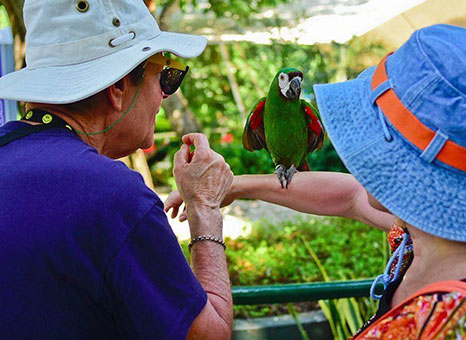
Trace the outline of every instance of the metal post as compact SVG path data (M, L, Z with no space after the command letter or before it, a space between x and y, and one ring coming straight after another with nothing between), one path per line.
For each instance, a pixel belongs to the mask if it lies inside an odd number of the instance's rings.
M238 305L251 304L249 305L259 304L282 303L290 302L313 301L331 299L354 297L369 296L369 292L373 279L366 279L364 280L334 281L335 282L317 282L301 284L288 284L274 285L252 286L237 286L232 288L234 304ZM379 293L383 287L379 286L377 290Z

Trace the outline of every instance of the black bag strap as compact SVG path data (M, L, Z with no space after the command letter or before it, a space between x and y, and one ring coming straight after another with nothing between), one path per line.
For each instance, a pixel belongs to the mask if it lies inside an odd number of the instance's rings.
M30 121L41 123L41 125L27 125L21 128L15 130L1 137L0 138L0 147L5 145L13 141L35 133L49 129L56 128L63 128L76 133L74 129L61 118L49 112L41 110L34 109L29 111L21 120Z
M52 128L51 126L45 125L27 125L27 126L20 128L5 135L1 137L0 138L0 147L5 145L15 140L22 138L31 134L35 133Z

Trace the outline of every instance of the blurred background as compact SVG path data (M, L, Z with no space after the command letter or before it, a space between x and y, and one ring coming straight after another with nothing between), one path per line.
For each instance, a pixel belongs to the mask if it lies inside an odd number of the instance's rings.
M157 119L154 146L140 153L148 162L133 156L125 161L143 173L147 184L161 192L167 192L175 188L171 174L173 153L179 148L181 135L195 131L206 133L214 149L224 155L235 174L273 172L273 165L265 151L252 153L242 149L241 136L245 121L253 106L268 90L270 83L278 69L289 66L298 67L304 72L305 79L302 97L314 103L313 84L342 81L353 78L366 67L376 64L385 54L401 45L414 30L436 23L466 25L466 1L462 0L258 0L250 1L232 0L145 0L146 4L157 19L162 29L173 31L205 35L210 40L207 49L200 57L187 61L191 68L180 90L166 101ZM22 0L1 0L0 16L3 44L14 46L14 69L24 67L24 42L25 30L22 18ZM312 170L346 171L328 141L322 151L308 156ZM14 40L8 35L10 25ZM23 109L20 102L19 113Z
M206 35L209 41L207 49L200 57L186 61L191 68L179 91L164 102L157 119L154 144L150 149L140 151L122 160L128 165L141 173L147 185L163 197L176 187L172 175L173 155L181 145L180 136L190 132L201 132L207 135L213 149L222 154L236 175L274 172L273 162L265 151L250 152L243 149L241 138L246 119L257 100L265 95L276 72L283 67L296 67L304 71L303 98L315 103L312 84L344 81L355 77L364 69L377 63L384 55L400 46L417 29L438 23L466 26L466 0L222 0L146 0L146 4L164 30ZM374 277L383 270L388 254L384 233L359 223L344 219L304 215L287 209L256 201L239 201L224 209L227 251L232 285L255 285L279 283L292 283ZM25 30L22 18L22 0L1 0L0 8L1 69L3 73L24 67L24 42ZM324 308L321 303L307 302L288 306L276 304L235 307L236 318L272 316L290 312L290 307L302 312ZM309 155L311 170L334 171L347 171L327 139L322 150ZM340 331L332 327L333 338L344 338L372 314L376 306L365 298L355 301L359 317L348 321L342 316ZM24 112L22 104L1 101L0 124ZM187 256L186 248L189 231L187 224L171 220L172 225Z

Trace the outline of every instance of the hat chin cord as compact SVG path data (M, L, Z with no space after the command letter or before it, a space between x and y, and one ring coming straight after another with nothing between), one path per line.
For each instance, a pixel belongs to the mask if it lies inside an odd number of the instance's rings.
M98 135L104 133L108 131L115 126L129 113L133 106L139 94L144 78L145 72L145 71L145 67L141 75L141 78L136 91L135 95L134 95L129 107L128 108L119 119L112 124L108 127L100 131L96 132L88 132L80 131L75 129L76 133L88 136Z

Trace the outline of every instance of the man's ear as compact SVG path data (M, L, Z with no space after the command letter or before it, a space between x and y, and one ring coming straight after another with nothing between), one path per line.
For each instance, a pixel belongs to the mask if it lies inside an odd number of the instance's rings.
M108 99L113 108L118 111L122 111L124 106L124 102L127 90L128 90L128 81L127 76L125 76L114 84L108 87L106 91Z

